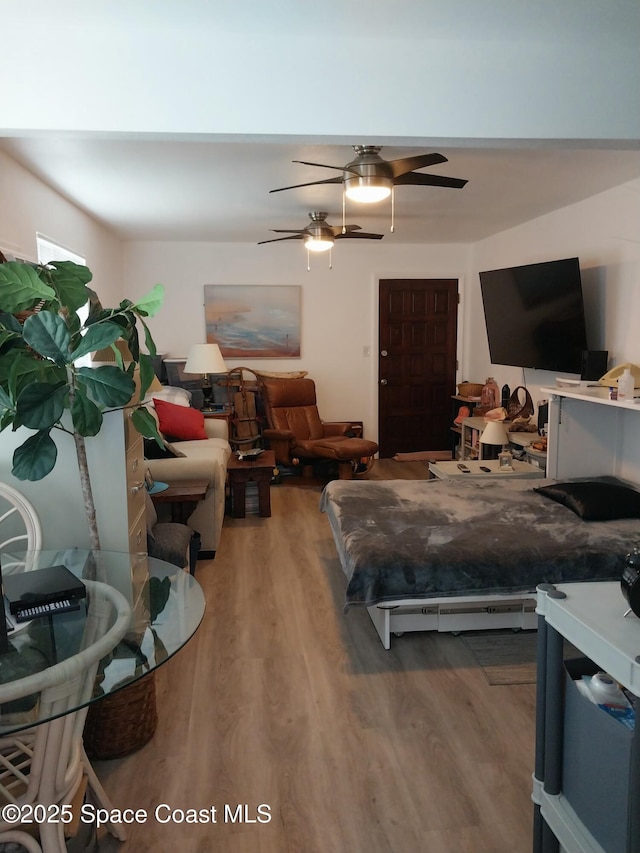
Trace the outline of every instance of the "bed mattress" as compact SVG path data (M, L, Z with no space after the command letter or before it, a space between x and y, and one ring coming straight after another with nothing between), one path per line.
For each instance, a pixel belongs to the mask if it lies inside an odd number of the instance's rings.
M533 489L552 480L510 480L504 482L424 480L358 481L336 480L325 486L319 507L327 515L341 563L347 579L345 608L357 605L366 606L409 599L532 592L538 584L620 579L626 556L640 537L640 520L583 521L569 509L536 493Z

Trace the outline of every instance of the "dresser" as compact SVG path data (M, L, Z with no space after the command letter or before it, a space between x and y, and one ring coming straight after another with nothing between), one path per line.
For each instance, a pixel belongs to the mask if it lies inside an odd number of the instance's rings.
M103 425L99 435L86 439L88 461L102 549L138 553L146 553L146 526L143 442L132 423L133 407L104 413ZM0 433L0 478L25 495L33 504L42 524L44 548L89 547L89 538L87 522L74 443L70 435L57 431L53 434L58 450L58 458L54 470L42 480L33 482L17 480L11 473L13 452L32 432L21 428L15 432L6 430Z

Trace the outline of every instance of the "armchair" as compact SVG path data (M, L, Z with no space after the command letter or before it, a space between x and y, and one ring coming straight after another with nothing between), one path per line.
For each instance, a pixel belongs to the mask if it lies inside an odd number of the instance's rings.
M340 479L351 479L354 471L363 459L371 459L378 450L378 446L375 442L348 435L352 426L350 422L321 422L316 402L315 382L307 378L284 379L262 378L261 384L268 427L263 430L263 436L275 454L276 462L285 465L294 465L321 459L337 461Z

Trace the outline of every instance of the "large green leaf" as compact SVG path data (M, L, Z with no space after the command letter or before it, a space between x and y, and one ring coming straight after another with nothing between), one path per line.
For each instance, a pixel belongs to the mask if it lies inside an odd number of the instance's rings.
M50 429L54 424L58 423L63 413L68 390L66 383L57 385L47 383L33 382L24 388L17 399L15 425L18 426L23 425L31 429L40 430Z
M53 263L54 268L49 270L49 279L56 293L59 304L74 312L87 303L90 294L86 284L91 280L92 275L88 268L68 261L57 261Z
M41 479L51 472L55 465L57 457L57 448L48 430L39 432L32 436L14 451L12 473L18 480L25 480L36 481Z
M4 412L6 410L13 410L13 402L8 394L4 388L0 387L0 411Z
M132 415L132 421L135 428L143 437L155 439L160 447L164 447L163 441L158 429L157 421L149 411L143 406L135 409Z
M156 284L146 296L134 303L132 307L135 311L143 316L154 316L163 304L164 296L164 287L160 284Z
M155 343L152 337L149 328L142 318L141 322L143 326L145 335L145 342L150 356L155 357L157 353Z
M140 352L139 361L140 389L140 401L144 398L155 376L152 359L147 355Z
M36 269L29 264L14 262L0 263L0 309L10 313L24 310L32 307L41 300L50 300L56 297L55 291L41 279Z
M6 329L21 335L22 333L22 328L20 323L14 315L6 312L0 312L0 324Z
M25 341L39 354L52 360L60 366L67 364L71 359L69 350L71 341L70 333L62 317L49 311L42 311L27 318L24 324L23 333Z
M71 409L72 418L74 429L83 436L94 436L98 434L101 428L103 420L103 416L101 410L94 402L90 400L82 387L77 387L73 403Z
M103 407L121 407L127 404L135 392L135 382L129 375L116 366L106 365L95 368L83 367L78 370L78 381L84 385L90 397L99 405Z
M115 324L111 323L95 324L88 327L80 343L73 353L74 360L91 352L108 347L118 339L121 334L121 329Z

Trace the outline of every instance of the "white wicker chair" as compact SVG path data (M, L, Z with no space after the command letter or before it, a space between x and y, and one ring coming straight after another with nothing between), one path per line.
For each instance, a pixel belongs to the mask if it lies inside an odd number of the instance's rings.
M89 604L81 651L71 657L44 670L0 685L0 703L6 708L8 703L35 695L39 696L36 723L26 730L0 736L0 796L5 802L23 805L65 806L71 803L82 783L83 775L87 776L95 799L101 807L111 807L85 755L82 736L87 709L86 704L92 695L98 664L119 642L131 624L131 609L124 597L116 590L100 582L85 580ZM64 823L46 822L39 825L40 835L39 844L16 825L0 821L0 843L18 841L30 852L65 853ZM111 831L118 837L123 838L121 829L111 826Z
M10 570L16 567L21 567L25 563L12 559L8 563L4 555L12 552L35 551L41 548L42 540L42 532L39 519L34 508L27 498L10 485L0 482L0 555L2 555L2 569Z

